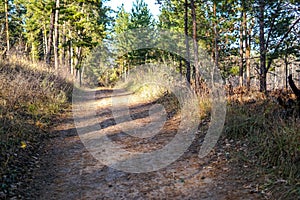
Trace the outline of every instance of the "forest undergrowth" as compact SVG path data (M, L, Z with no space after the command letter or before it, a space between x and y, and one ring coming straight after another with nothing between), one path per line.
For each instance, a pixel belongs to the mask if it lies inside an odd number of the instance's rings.
M58 76L43 66L38 64L33 65L32 63L18 58L11 58L9 61L0 60L0 199L21 198L26 191L26 189L34 178L33 169L39 167L39 154L46 137L50 136L46 133L56 117L68 107L68 102L71 98L72 84L65 79Z

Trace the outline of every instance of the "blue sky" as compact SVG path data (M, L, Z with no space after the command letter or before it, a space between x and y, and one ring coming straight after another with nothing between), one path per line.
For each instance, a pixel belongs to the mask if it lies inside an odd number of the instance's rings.
M133 2L137 1L135 0L111 0L105 4L109 6L114 10L118 10L118 6L119 8L123 3L124 5L124 7L127 12L130 12L132 7ZM156 19L160 12L159 9L159 5L157 5L155 4L156 0L145 0L143 1L147 4L150 11Z

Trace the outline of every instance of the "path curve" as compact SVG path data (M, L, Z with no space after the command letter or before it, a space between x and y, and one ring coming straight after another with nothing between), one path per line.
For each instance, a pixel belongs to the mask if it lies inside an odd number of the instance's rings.
M230 159L226 158L225 154L226 146L221 141L208 156L202 159L197 158L200 147L199 141L205 135L199 131L198 137L185 154L172 164L158 171L147 173L138 173L136 174L119 171L106 166L97 161L86 149L80 139L75 128L71 111L65 115L63 119L55 126L54 126L50 134L54 136L45 147L41 168L36 173L36 179L34 182L34 193L36 199L70 200L85 199L199 199L203 200L242 199L265 199L255 192L255 186L252 181L243 176L243 171L231 164ZM180 119L171 111L167 111L169 116L161 134L151 139L133 138L119 131L118 126L113 119L111 108L109 104L105 104L104 100L110 97L114 92L110 89L105 89L101 88L96 91L96 100L99 104L97 111L97 120L101 127L106 127L107 134L111 134L110 138L117 143L125 145L127 149L142 151L146 151L158 149L170 141L176 132L176 128ZM152 103L140 102L137 101L131 105L131 114L137 119L146 123L147 119L147 112ZM124 91L120 90L120 96L124 95Z

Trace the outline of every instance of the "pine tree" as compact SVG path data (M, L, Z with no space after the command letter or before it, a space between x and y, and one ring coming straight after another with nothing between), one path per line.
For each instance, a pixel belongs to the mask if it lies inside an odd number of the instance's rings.
M117 14L114 27L114 31L117 36L113 39L116 43L117 48L119 56L118 60L117 61L120 67L120 70L123 75L124 73L124 77L126 77L126 74L129 69L129 57L128 50L129 52L131 46L128 40L127 41L127 37L124 33L130 29L130 13L127 13L124 8L124 5L122 5L119 10Z
M145 40L147 37L149 43L153 42L154 36L147 30L153 29L155 24L153 18L147 5L143 0L137 0L133 3L133 7L130 14L124 11L124 6L121 7L118 13L114 27L115 33L119 34L116 39L118 52L121 56L119 59L119 63L121 67L123 72L128 71L131 65L139 65L145 63L149 55L152 50L139 48L145 44ZM141 40L136 36L139 36L144 39ZM126 33L126 35L122 35L122 33Z

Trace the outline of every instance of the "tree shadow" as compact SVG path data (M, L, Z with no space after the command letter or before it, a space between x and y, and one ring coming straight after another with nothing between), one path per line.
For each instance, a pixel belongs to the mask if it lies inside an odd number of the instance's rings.
M79 176L80 184L76 186L76 191L80 190L80 194L74 191L75 198L93 198L98 197L110 199L123 198L131 199L136 198L179 198L202 199L216 199L216 193L220 193L217 187L226 187L225 183L213 182L215 177L211 174L222 172L222 176L229 176L228 172L220 170L216 163L220 162L216 152L221 153L224 151L218 146L215 148L215 152L210 153L207 158L199 159L198 155L205 133L197 134L195 139L182 156L168 166L153 172L143 173L128 173L102 164L90 155L88 158L84 158L84 162L79 166L75 166L70 173L65 172L62 177L56 177L59 179L65 181L63 185L65 191L71 191L70 188L74 188L72 180ZM107 134L105 134L114 144L125 144L124 149L128 151L151 152L163 147L174 137L181 119L175 119L175 116L181 111L176 111L166 110L170 116L164 126L164 130L160 133L150 138L142 139L133 137L120 130L110 132L117 124L113 116L112 110L106 108L104 112L99 111L96 117L101 119L95 124L91 124L80 129L85 134L89 134L90 127L98 126ZM130 108L130 115L132 119L141 119L149 117L149 109L156 101L132 106ZM59 130L58 133L62 131L68 133L67 138L72 138L76 136L76 127L65 130ZM66 163L65 166L61 164L62 160L54 159L54 161L61 165L60 167L73 167L74 163ZM86 152L84 145L80 143L78 153ZM72 149L73 143L65 143L65 149ZM117 109L121 111L128 108L120 106ZM75 156L71 153L64 153L68 156ZM76 176L72 171L78 170ZM164 101L163 97L156 102ZM57 181L53 180L54 186ZM60 196L65 195L61 192ZM130 121L124 121L125 124ZM71 162L80 162L75 160ZM80 176L77 174L80 170ZM240 187L244 186L239 183Z

